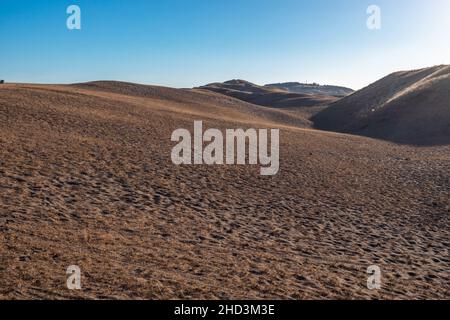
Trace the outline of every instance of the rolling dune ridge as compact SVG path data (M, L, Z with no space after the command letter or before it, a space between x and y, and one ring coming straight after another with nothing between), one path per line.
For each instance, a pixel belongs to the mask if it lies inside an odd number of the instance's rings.
M232 80L222 83L214 83L199 87L199 89L211 91L234 97L243 101L262 106L277 108L304 108L328 105L337 100L339 98L327 94L319 93L310 94L306 93L291 92L282 87L276 87L276 85L266 86L261 86L242 80Z

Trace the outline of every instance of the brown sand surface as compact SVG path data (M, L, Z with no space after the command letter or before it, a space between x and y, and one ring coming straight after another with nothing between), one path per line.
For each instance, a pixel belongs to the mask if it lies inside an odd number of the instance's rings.
M0 85L0 299L64 299L73 298L120 299L201 298L270 299L391 299L450 298L450 220L450 146L418 147L395 144L369 138L306 129L308 121L287 111L260 107L218 94L199 90L183 90L109 82L74 85ZM170 160L172 131L179 128L192 129L194 120L203 120L206 128L281 128L280 173L272 177L259 176L259 166L174 166ZM66 267L77 264L82 269L82 291L69 291L66 287ZM368 291L366 268L378 264L382 271L382 290Z

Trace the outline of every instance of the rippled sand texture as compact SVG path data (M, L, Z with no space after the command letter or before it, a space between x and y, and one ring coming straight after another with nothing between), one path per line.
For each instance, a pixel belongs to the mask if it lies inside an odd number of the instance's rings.
M102 82L74 86L26 85L0 85L0 297L4 299L66 299L70 298L121 299L200 298L273 299L364 299L449 298L450 200L450 150L449 146L417 147L395 144L367 138L308 129L308 120L289 112L257 106L215 93L198 90L185 90L117 83ZM192 129L194 120L204 120L204 128L281 128L280 173L273 177L259 176L259 166L174 166L170 159L172 131L178 128ZM82 269L82 291L69 291L66 287L66 267L77 264ZM367 267L375 264L382 269L382 290L370 292L366 287Z

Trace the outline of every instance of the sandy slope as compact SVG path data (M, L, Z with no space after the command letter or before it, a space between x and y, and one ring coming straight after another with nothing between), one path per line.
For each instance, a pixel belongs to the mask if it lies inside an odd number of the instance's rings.
M396 145L367 138L297 128L304 121L281 111L256 106L214 93L103 82L73 86L0 85L0 298L250 298L449 298L450 199L449 195L450 147L420 148ZM204 120L206 126L224 129L243 126L281 128L281 170L276 177L259 176L259 166L174 166L170 160L170 134L176 128L192 128L193 120ZM75 292L65 289L66 267L74 263L82 268L82 291ZM373 263L382 267L382 291L366 290L366 268Z
M450 145L450 66L443 65L419 70L399 72L392 74L353 94L338 101L330 107L317 114L312 120L317 128L361 135L402 143L424 145Z

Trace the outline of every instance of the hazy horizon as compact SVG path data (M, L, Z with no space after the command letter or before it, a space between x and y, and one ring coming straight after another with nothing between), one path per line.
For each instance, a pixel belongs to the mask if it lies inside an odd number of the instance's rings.
M125 82L140 84L144 85L165 86L174 88L178 89L187 88L194 88L214 83L222 83L227 81L236 80L242 80L250 82L254 84L263 86L267 85L287 83L314 84L313 83L320 85L326 85L344 87L355 90L359 90L371 84L392 73L404 71L411 71L415 70L424 69L437 66L438 65L429 66L419 67L414 69L410 69L394 70L360 88L355 88L341 84L327 83L321 83L314 81L302 81L298 80L284 81L278 81L267 83L262 83L258 81L252 81L245 79L234 77L227 79L219 80L206 83L202 83L197 85L189 86L173 86L152 82L142 82L126 80L118 79L95 79L78 82L34 82L30 81L26 82L8 81L8 83L21 83L58 85L59 84L68 84L83 83L104 81Z
M370 1L342 0L331 3L322 0L311 3L296 0L276 1L242 1L185 3L178 0L167 2L136 1L131 4L115 0L105 4L98 1L45 1L31 3L20 0L1 0L0 5L0 35L3 45L0 54L0 78L9 82L32 83L74 83L101 80L113 80L187 88L234 79L242 79L259 84L286 82L316 83L348 87L357 90L395 71L416 69L450 63L450 43L446 40L450 26L450 2L443 0L428 3L424 0L402 1ZM67 7L74 4L81 8L81 30L70 30L66 27ZM369 30L366 24L369 14L365 11L373 3L381 8L381 30Z

